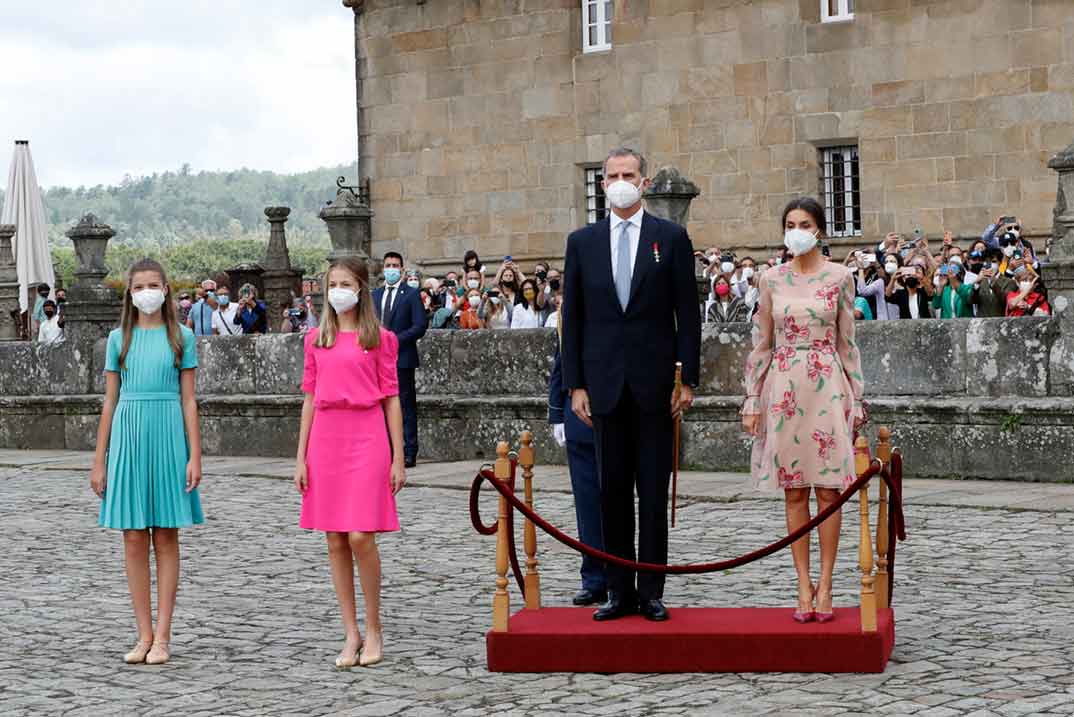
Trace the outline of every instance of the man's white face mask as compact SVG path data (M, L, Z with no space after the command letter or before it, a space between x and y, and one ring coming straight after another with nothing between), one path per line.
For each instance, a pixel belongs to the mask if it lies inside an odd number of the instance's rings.
M641 198L641 191L640 187L630 182L623 180L617 180L608 185L605 190L605 195L611 205L616 208L621 209L625 209L635 205Z

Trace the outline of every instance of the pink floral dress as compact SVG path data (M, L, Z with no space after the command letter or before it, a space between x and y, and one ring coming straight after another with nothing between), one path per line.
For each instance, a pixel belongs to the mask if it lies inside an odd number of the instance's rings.
M853 422L862 416L863 381L855 333L853 306L856 286L852 272L844 266L830 263L814 274L799 274L787 263L764 273L759 280L760 297L753 323L753 348L747 360L745 379L747 398L742 410L742 415L761 415L760 434L753 442L751 463L753 486L770 491L811 486L841 490L854 481Z

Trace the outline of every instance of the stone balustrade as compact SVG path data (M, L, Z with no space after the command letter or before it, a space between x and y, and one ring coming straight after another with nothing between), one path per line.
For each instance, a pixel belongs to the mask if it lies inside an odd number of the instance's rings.
M1063 319L1026 318L858 323L872 426L890 425L916 475L1074 481L1074 443L1068 439L1074 416L1074 331L1065 332ZM533 429L538 449L551 460L563 460L548 431L546 385L557 336L550 330L429 332L420 344L423 367L418 372L421 457L448 460L484 458L499 439ZM301 400L302 342L298 335L199 339L198 390L205 450L209 453L285 456L294 453ZM93 448L103 384L104 341L92 345L71 343L50 347L27 343L0 343L0 447ZM749 326L741 324L704 329L701 391L683 431L684 468L743 470L747 465L749 444L739 428L742 366L749 347Z

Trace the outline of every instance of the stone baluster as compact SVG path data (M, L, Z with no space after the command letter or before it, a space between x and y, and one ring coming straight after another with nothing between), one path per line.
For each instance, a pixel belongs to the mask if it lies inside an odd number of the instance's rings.
M691 201L699 195L700 191L696 184L681 175L678 169L671 167L660 168L653 178L649 188L644 195L647 210L660 217L684 226L689 222L689 208Z
M539 562L536 557L537 546L536 525L527 517L524 524L524 541L526 556L526 573L524 578L526 607L530 609L541 609L540 581L538 569ZM526 505L532 510L534 506L532 481L534 476L535 452L533 445L533 434L529 431L524 431L521 436L521 444L518 461L523 470L525 497Z
M328 257L330 261L345 257L355 257L369 262L371 248L371 222L373 213L368 204L365 188L361 188L355 193L354 188L343 185L344 177L337 179L337 197L326 204L318 216L326 223L332 247ZM379 273L371 267L371 274Z
M879 478L879 499L876 534L877 568L875 587L876 601L878 609L886 609L889 605L888 551L889 547L889 512L888 489L887 484ZM891 431L885 427L881 427L878 432L877 458L882 461L886 469L890 469L892 452L891 439Z
M75 280L69 291L65 311L65 337L67 341L87 341L91 343L107 335L118 324L122 303L115 291L103 284L108 272L105 260L108 242L116 234L109 225L100 223L95 215L87 214L73 227L66 232L74 245L78 266L75 272Z
M869 500L868 493L869 483L867 482L859 489L860 507L860 527L859 566L862 574L861 581L860 602L861 628L862 632L877 632L877 610L874 587L875 578L873 574L874 562L871 535L869 524ZM868 440L860 435L855 444L855 468L859 477L868 470L871 461Z
M9 224L0 225L0 341L10 341L19 339L18 324L20 312L19 299L19 287L15 262L12 249L12 240L16 231L16 226Z
M496 586L493 603L493 622L492 631L497 632L507 632L510 613L510 599L507 590L508 581L507 574L509 563L508 506L507 499L501 495L499 499L496 548ZM509 483L511 478L511 464L508 454L509 448L507 443L502 441L497 444L497 459L494 465L494 478L501 483Z

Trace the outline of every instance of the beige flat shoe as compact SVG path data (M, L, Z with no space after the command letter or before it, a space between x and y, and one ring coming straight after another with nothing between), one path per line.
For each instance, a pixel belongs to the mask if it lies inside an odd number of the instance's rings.
M165 664L170 658L170 651L167 642L155 641L145 659L146 664L155 665Z
M359 663L359 656L363 643L360 641L352 654L348 656L342 650L340 653L335 659L335 667L338 669L349 669Z
M146 657L153 644L153 641L138 641L132 650L123 657L126 664L140 664L146 661Z

